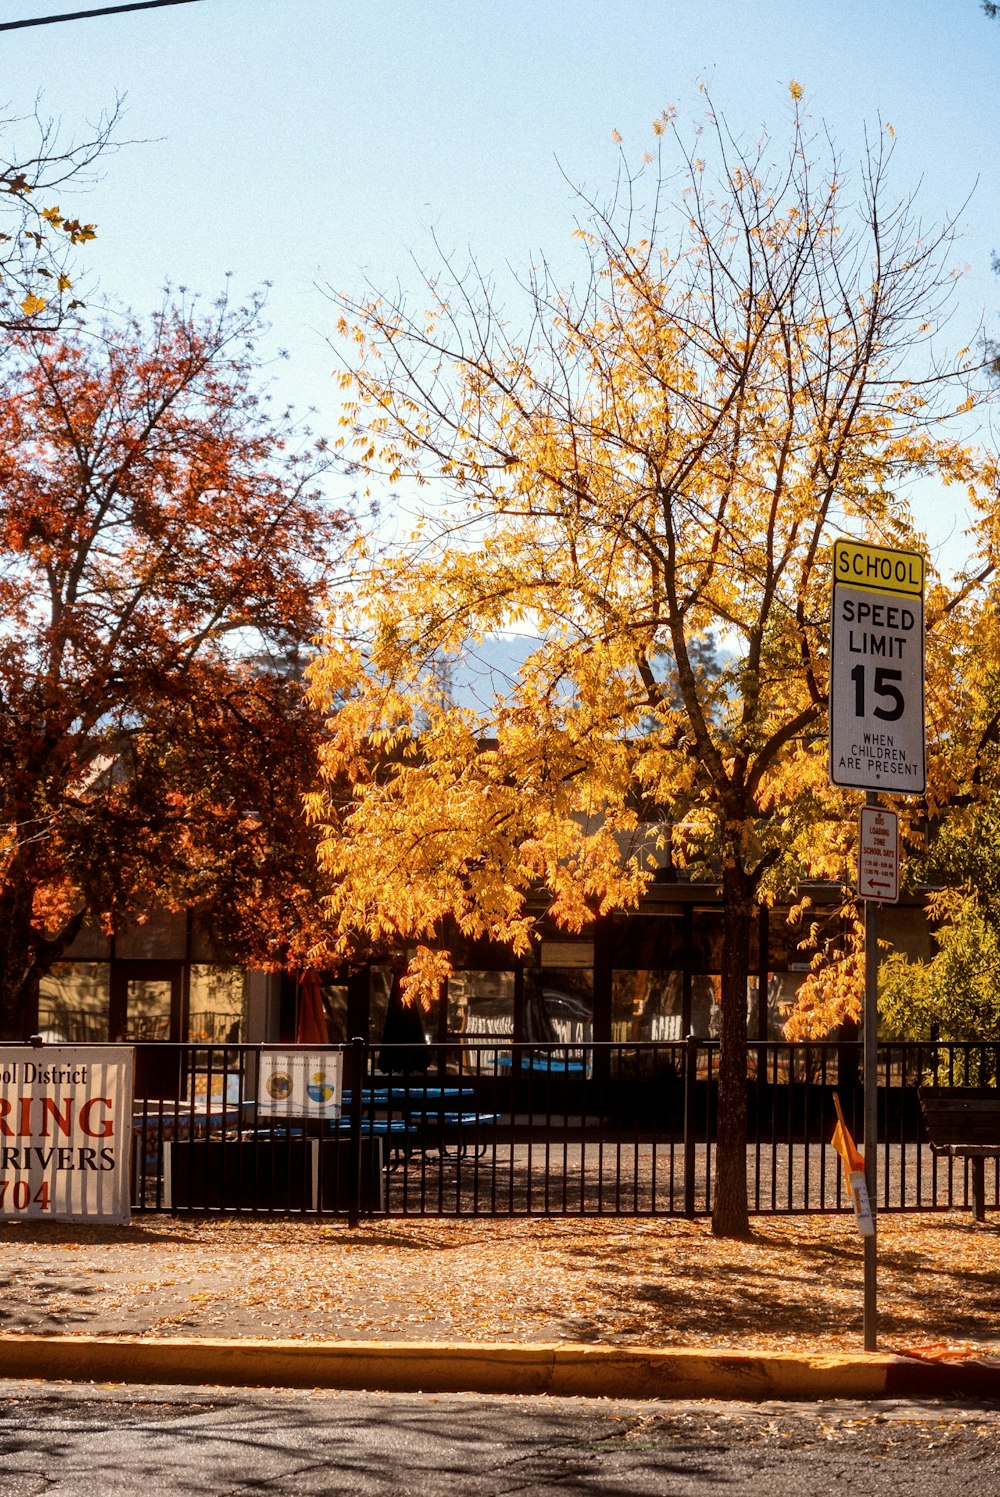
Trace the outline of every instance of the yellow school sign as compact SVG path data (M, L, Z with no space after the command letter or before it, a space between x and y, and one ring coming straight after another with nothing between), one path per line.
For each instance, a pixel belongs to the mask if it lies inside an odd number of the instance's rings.
M918 553L890 549L853 541L837 540L834 549L834 583L880 593L884 592L923 599L925 583L925 559Z
M924 557L918 553L841 540L835 543L830 646L829 771L832 784L893 794L922 794L926 783L924 723Z

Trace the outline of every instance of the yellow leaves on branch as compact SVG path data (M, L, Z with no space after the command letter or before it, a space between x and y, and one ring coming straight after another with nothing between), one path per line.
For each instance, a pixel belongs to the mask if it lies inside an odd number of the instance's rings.
M404 999L407 1003L429 1010L440 995L448 978L452 972L452 965L447 953L419 944L409 961L407 973L401 980L401 987Z
M96 230L95 225L88 223L82 223L77 219L70 220L66 219L62 221L61 229L69 237L71 244L76 245L89 242L96 238Z
M96 236L96 226L91 223L83 223L78 219L70 219L63 216L57 206L51 206L41 210L39 217L53 228L62 232L69 238L71 244L76 245L94 240Z
M962 483L983 511L983 554L1000 551L988 462L938 424L960 404L950 380L916 366L913 332L930 339L947 296L947 231L935 242L898 206L889 221L863 193L879 190L890 145L878 135L859 203L847 204L836 154L816 162L796 108L784 166L768 166L713 125L689 151L666 111L653 126L665 154L676 144L688 195L672 219L633 230L637 214L593 215L579 236L591 263L579 300L529 276L524 338L489 303L488 277L445 289L434 276L428 315L374 300L342 301L342 332L354 358L346 430L370 493L401 481L434 486L423 532L391 555L369 556L341 614L350 645L329 636L313 685L331 720L324 773L353 787L348 804L331 810L322 854L338 885L332 909L343 933L351 927L423 941L450 916L463 931L525 946L532 932L529 906L576 930L606 909L636 904L664 845L697 874L737 864L757 900L773 901L805 878L847 879L852 855L851 800L827 784L825 736L830 550L840 533L897 545L917 544L904 495L915 476ZM518 629L538 642L494 700L459 708L440 689L434 665L474 660L478 647ZM853 955L823 945L810 1000L815 1015L828 1015L854 991ZM942 723L949 722L947 672L941 680ZM707 172L709 151L722 152L724 171Z
M815 919L806 931L799 949L810 960L810 969L799 986L795 1006L784 1027L785 1036L791 1041L825 1037L846 1019L857 1021L861 1015L865 981L864 929L856 904L850 900L834 917L837 934L826 936L819 921Z
M80 901L80 891L68 875L63 875L46 884L37 886L33 891L32 908L32 917L35 927L49 933L56 933L63 927L69 917L78 909Z

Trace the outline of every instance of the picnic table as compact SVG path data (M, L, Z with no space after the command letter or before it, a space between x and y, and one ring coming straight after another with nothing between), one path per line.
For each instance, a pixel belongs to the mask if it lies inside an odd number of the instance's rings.
M410 1084L377 1080L360 1088L361 1118L352 1118L353 1090L345 1089L338 1112L285 1113L251 1099L145 1099L133 1111L135 1193L139 1199L162 1172L162 1199L176 1209L338 1209L346 1202L354 1126L359 1127L365 1199L375 1209L381 1209L385 1191L376 1178L400 1168L414 1155L438 1151L443 1158L485 1153L490 1141L484 1134L499 1121L499 1114L477 1111L475 1087L418 1081Z
M388 1145L387 1168L396 1169L408 1156L437 1149L443 1156L463 1156L474 1150L480 1157L488 1146L481 1136L484 1129L496 1124L499 1114L481 1112L467 1105L476 1098L475 1087L419 1083L411 1084L392 1084L361 1087L360 1137L383 1139ZM243 1139L279 1139L305 1136L348 1139L352 1128L353 1089L343 1091L340 1115L299 1117L277 1113L254 1117L252 1126L242 1132Z
M476 1099L475 1087L457 1085L453 1086L417 1082L362 1088L361 1094L362 1108L384 1110L389 1121L396 1121L391 1114L398 1112L406 1132L395 1152L394 1163L414 1152L425 1152L436 1148L445 1158L451 1154L463 1156L473 1149L480 1156L488 1146L481 1136L482 1130L496 1124L499 1114L481 1112L468 1104ZM379 1120L368 1111L362 1115L362 1124L375 1125ZM352 1093L349 1088L344 1094L343 1104L345 1110L351 1105Z

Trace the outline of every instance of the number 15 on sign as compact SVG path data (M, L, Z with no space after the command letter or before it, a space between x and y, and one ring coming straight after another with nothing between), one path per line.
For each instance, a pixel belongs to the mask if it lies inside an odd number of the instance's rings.
M924 696L924 559L920 554L849 541L835 542L830 653L830 778L833 784L893 794L920 795L925 789Z

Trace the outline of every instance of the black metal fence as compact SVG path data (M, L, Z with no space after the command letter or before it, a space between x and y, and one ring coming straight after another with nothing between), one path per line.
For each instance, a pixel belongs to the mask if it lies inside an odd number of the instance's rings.
M718 1044L695 1039L675 1044L506 1045L489 1040L405 1048L356 1042L343 1050L344 1104L339 1118L275 1113L273 1102L259 1096L263 1046L137 1045L132 1208L140 1212L217 1212L415 1216L564 1215L702 1215L712 1210ZM749 1205L753 1212L829 1212L850 1206L840 1164L830 1142L836 1120L834 1091L859 1142L864 1109L859 1044L760 1042L750 1050L747 1084ZM1000 1042L971 1045L915 1043L879 1047L878 1206L889 1211L938 1209L971 1204L968 1162L933 1155L923 1131L917 1085L998 1084ZM1000 1172L992 1159L986 1173L986 1206L1000 1207ZM318 1068L339 1047L313 1052Z

